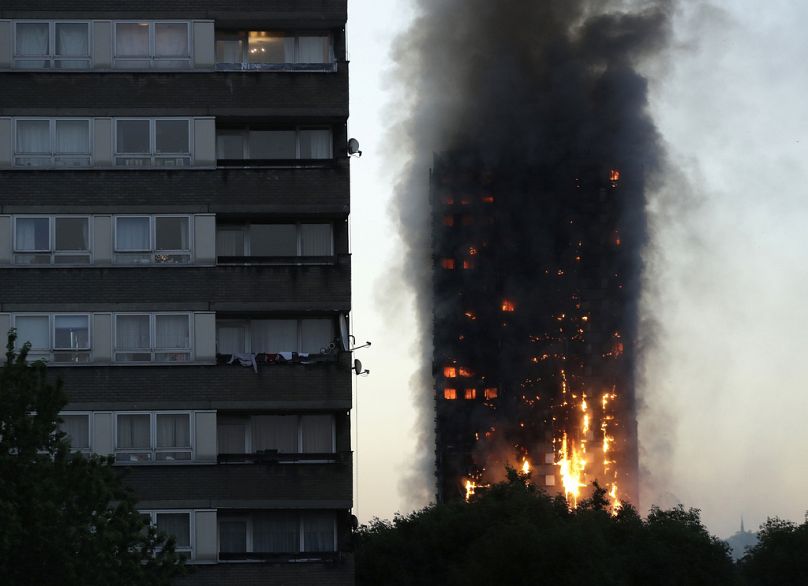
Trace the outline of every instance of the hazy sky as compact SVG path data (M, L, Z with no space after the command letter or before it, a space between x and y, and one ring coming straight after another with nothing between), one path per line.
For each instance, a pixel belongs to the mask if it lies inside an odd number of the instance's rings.
M652 72L653 113L671 153L672 166L679 174L649 196L653 230L644 308L658 323L648 349L641 395L647 406L639 418L645 472L644 509L654 501L667 506L678 501L701 509L710 530L723 537L735 531L742 513L748 527L755 527L770 514L800 520L808 506L808 344L805 333L808 322L808 69L807 3L799 0L732 0L716 10L706 1L681 2L675 21L676 41L667 61ZM391 280L400 246L388 215L398 163L388 135L390 120L398 112L390 41L409 25L413 9L408 0L349 0L348 44L351 72L351 115L348 133L360 141L363 157L352 162L352 226L354 330L358 341L371 340L374 345L355 354L372 373L358 379L357 398L359 482L356 511L361 521L408 511L418 503L407 502L400 489L414 455L415 413L408 378L415 369L414 315L406 295L389 296L384 285Z

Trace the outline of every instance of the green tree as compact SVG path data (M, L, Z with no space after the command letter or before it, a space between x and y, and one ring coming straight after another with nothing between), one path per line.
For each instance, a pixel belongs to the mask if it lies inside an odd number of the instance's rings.
M766 586L770 585L785 586L808 584L808 514L806 520L800 525L777 518L769 518L760 528L758 535L759 542L739 561L741 572L748 586Z
M645 521L627 504L613 517L608 510L605 491L595 484L592 497L571 511L563 497L552 497L535 487L526 476L509 471L509 480L475 496L470 503L458 502L430 506L406 516L397 516L391 521L375 520L359 529L355 537L358 586L450 585L521 585L550 584L556 586L598 584L603 586L692 585L718 586L736 584L736 573L725 544L709 534L701 523L698 511L679 507L669 510L654 509Z
M0 583L9 586L37 584L82 585L162 586L170 584L173 577L185 571L183 561L175 552L173 539L160 534L146 523L135 507L135 498L122 484L120 476L109 458L85 457L70 452L68 441L58 428L59 413L67 401L61 382L50 384L46 379L46 368L43 362L27 363L28 343L18 353L14 351L16 332L9 332L5 364L0 371Z

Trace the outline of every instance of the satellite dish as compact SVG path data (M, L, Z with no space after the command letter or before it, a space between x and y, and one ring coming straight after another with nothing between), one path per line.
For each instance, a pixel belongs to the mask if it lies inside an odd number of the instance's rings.
M359 375L362 374L362 364L360 360L356 359L354 361L354 370L358 376Z
M351 156L355 155L361 157L362 152L359 148L359 143L356 138L349 139L347 147L348 151L348 155Z

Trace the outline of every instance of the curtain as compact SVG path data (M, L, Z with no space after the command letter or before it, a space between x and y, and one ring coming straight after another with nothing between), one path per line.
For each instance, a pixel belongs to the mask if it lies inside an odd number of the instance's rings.
M16 154L50 154L51 150L50 135L50 122L47 120L19 120L16 124Z
M297 63L326 63L330 61L328 53L329 38L325 36L303 36L298 38L298 46Z
M135 449L139 448L146 449L150 449L150 416L147 414L134 414L132 415L118 415L117 420L117 436L119 449Z
M217 426L217 434L218 452L221 454L242 454L246 453L246 427L245 423L222 423Z
M300 159L326 159L331 158L331 148L332 144L331 131L327 129L318 129L314 130L300 130Z
M16 225L15 246L17 251L50 251L49 222L49 218L16 218Z
M120 315L116 317L116 349L121 350L131 350L146 349L150 348L149 315Z
M240 131L219 131L217 134L217 159L234 159L236 160L244 159L244 133Z
M89 316L60 316L58 315L54 317L54 348L59 349L84 349L89 348Z
M217 256L244 256L244 231L239 229L219 229L217 232L217 239L216 244L217 252Z
M45 56L49 55L49 27L48 23L16 23L16 56Z
M244 326L236 325L219 325L217 328L217 352L220 354L229 354L242 353L246 352L245 341L246 343L246 332Z
M250 31L248 34L248 59L250 63L257 64L280 64L294 62L294 55L295 37L285 37L280 34L264 31Z
M148 23L116 23L116 57L147 57L150 55L149 46L149 27Z
M255 514L253 521L253 552L279 553L295 553L299 551L299 519L296 512L279 511L260 514Z
M332 245L332 237L331 224L301 224L302 238L302 256L331 256L333 252Z
M281 453L298 453L298 416L253 416L252 421L252 447L254 452L274 449Z
M159 217L155 218L156 250L189 250L189 219L185 217Z
M186 414L158 414L156 423L157 427L157 448L186 448L190 447L190 416Z
M306 415L301 417L302 435L302 449L303 453L333 453L334 449L333 444L333 432L334 420L332 415Z
M188 26L184 23L155 23L155 55L158 57L189 57L188 42Z
M257 353L269 353L292 352L298 351L297 334L297 320L254 320L250 322L252 345L251 343L252 352Z
M26 342L31 342L31 349L40 350L46 350L50 348L50 333L49 318L46 316L19 316L15 318L15 325L17 332L17 346L20 347Z
M55 218L55 250L60 251L89 251L89 223L87 218Z
M116 250L121 251L142 251L151 249L150 238L149 218L143 217L120 217L116 219Z
M78 57L89 57L88 29L88 25L80 23L55 23L55 55L59 56Z
M156 321L156 347L162 349L185 349L190 347L189 342L189 319L187 315L157 315L155 319Z
M60 415L63 421L59 426L60 430L66 434L71 447L75 449L90 448L89 439L89 420L87 415Z
M179 548L190 548L190 515L187 513L157 513L157 529L176 538L176 546Z
M316 353L320 353L322 349L326 349L333 340L333 324L331 319L303 319L301 326L301 352Z
M304 551L309 552L326 552L335 550L335 524L336 520L333 512L322 511L322 512L309 511L303 513L302 517L304 536Z
M245 553L247 549L246 535L247 531L247 520L242 520L220 519L219 524L219 551L222 553Z
M216 44L216 63L239 64L243 62L243 40L227 39L217 39Z
M89 154L90 150L89 131L89 121L85 120L56 120L56 145L55 152L58 154Z

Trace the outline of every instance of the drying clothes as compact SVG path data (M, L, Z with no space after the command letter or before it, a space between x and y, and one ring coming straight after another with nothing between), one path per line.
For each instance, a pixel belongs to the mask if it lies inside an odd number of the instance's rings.
M256 355L252 353L234 353L231 358L228 364L231 364L236 361L242 366L252 366L253 370L257 373L258 372L256 359Z

